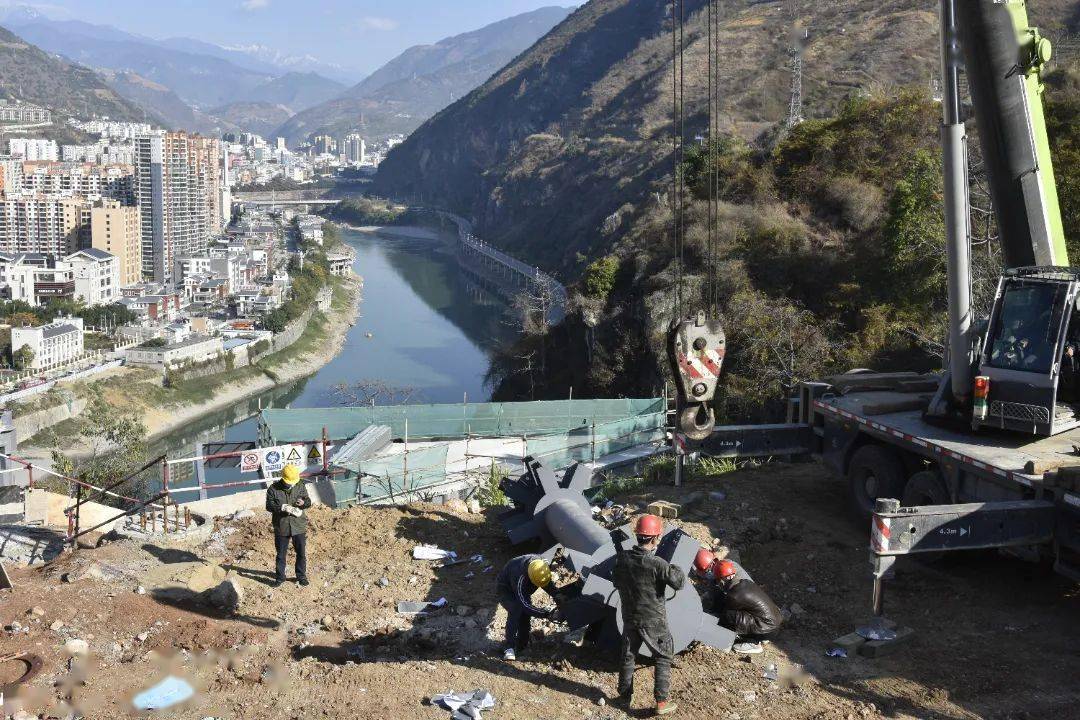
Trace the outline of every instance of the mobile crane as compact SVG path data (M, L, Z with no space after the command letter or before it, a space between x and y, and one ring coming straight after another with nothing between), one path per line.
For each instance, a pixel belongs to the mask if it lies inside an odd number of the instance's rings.
M899 554L1002 547L1031 559L1051 558L1057 571L1080 581L1080 394L1074 394L1080 379L1069 377L1073 344L1080 341L1080 270L1069 265L1043 110L1042 75L1051 55L1051 43L1029 24L1025 0L941 0L941 54L949 329L945 371L935 374L854 372L801 385L790 402L786 424L714 427L708 406L724 351L723 330L700 313L673 324L667 348L680 395L673 443L678 454L700 453L721 457L814 456L847 480L853 508L871 519L875 613L881 614L882 580ZM961 62L966 69L1007 270L1001 275L988 319L975 321L972 310L967 140L959 89Z

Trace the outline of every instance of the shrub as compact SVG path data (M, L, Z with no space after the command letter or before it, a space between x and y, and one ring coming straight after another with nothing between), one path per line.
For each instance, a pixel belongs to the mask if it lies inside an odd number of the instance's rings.
M619 265L618 258L610 255L596 260L586 268L584 280L585 291L588 296L602 300L606 299L614 288Z

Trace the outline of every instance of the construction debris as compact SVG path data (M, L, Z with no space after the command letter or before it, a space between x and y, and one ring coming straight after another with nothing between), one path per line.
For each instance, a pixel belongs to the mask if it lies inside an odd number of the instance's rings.
M170 675L157 684L134 697L132 702L136 710L144 711L168 708L190 699L194 694L194 689L186 680Z
M665 519L676 519L678 516L680 505L666 501L654 501L647 506L647 512Z
M419 545L413 548L412 558L422 560L435 560L456 559L457 555L455 552L441 549L435 546L423 545Z

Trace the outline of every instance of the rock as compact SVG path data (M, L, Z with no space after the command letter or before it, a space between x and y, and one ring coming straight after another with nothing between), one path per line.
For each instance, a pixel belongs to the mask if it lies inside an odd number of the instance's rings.
M382 587L387 587L390 583L389 584L389 579L385 577L383 577L378 580L378 585Z
M600 697L597 701L597 705L601 706L602 707L606 705L606 700L604 697Z
M61 620L55 620L50 626L51 631L58 631L63 628L64 624Z
M193 592L198 593L203 593L220 585L226 579L226 571L218 565L214 564L207 564L195 569L189 577L187 583L187 588Z
M449 498L444 505L447 510L461 514L467 514L470 512L466 503L459 498Z
M12 720L38 720L38 715L33 714L23 710L17 710L12 716Z
M471 499L466 503L468 511L472 514L479 514L483 511L480 502L475 499Z
M460 605L455 608L456 615L463 617L472 614L473 610L470 606L464 605Z
M255 516L254 510L249 509L246 509L235 512L232 517L232 520L237 521L247 519Z
M38 617L43 617L45 614L45 610L39 606L35 606L27 611L27 615L30 615Z
M332 616L326 614L321 620L321 624L324 629L329 631L334 629L334 620Z
M84 640L75 638L67 641L63 647L65 653L72 657L85 657L89 652L89 648L88 643Z
M794 617L799 617L805 614L806 610L802 606L797 603L792 603L789 608L791 613Z
M235 578L227 578L218 585L205 593L205 598L210 605L216 608L230 612L235 612L243 601L243 588Z
M12 621L6 628L13 634L21 632L23 628L22 624L17 621Z
M144 586L140 585L136 588L136 593L140 595L144 595L146 594L146 590Z
M141 643L146 641L150 636L150 632L142 632L136 636L135 640Z

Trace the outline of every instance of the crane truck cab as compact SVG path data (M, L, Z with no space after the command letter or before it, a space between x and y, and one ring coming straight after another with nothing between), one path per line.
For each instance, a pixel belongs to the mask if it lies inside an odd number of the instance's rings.
M1080 405L1077 401L1072 363L1065 355L1069 345L1080 338L1080 310L1075 305L1080 288L1080 269L1056 267L1046 268L1032 267L1008 270L1000 279L989 321L986 337L976 358L977 369L973 390L972 427L1008 429L1039 436L1050 436L1080 426Z

